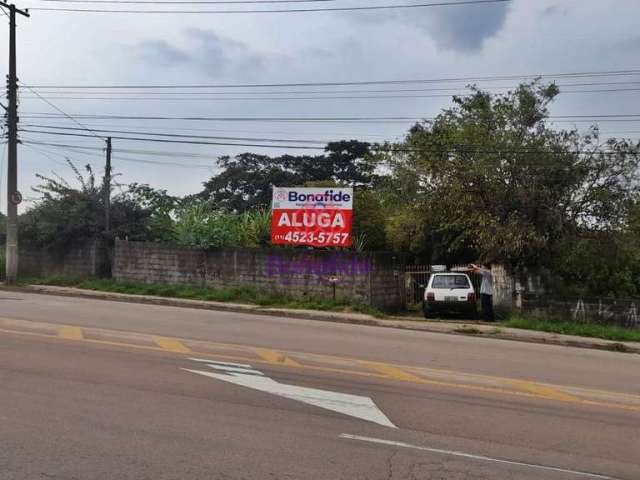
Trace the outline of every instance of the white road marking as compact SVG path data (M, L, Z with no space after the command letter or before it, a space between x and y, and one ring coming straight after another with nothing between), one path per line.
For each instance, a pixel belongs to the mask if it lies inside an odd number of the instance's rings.
M211 365L217 365L231 367L243 368L248 369L252 369L252 366L248 364L233 363L227 362L214 361L206 359L193 358L189 358L189 360L197 362L204 363Z
M589 478L604 480L620 480L613 477L587 472L577 471L550 466L515 461L495 458L455 451L431 448L407 443L374 438L370 437L346 434L340 434L340 438L398 447L423 451L439 454L460 457L475 460L497 463L543 470L559 472Z
M226 372L234 373L238 373L250 375L258 375L263 376L264 374L260 371L253 369L224 366L208 364L208 366L216 370Z
M237 385L272 394L329 410L378 424L386 427L397 428L374 403L371 398L349 394L283 384L265 376L256 375L257 369L246 373L230 371L226 373L218 373L188 369L182 369L188 372L212 378ZM211 361L210 366L214 366Z

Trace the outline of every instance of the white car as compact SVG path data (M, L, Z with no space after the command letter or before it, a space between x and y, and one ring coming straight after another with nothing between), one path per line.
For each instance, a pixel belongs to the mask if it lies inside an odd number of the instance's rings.
M469 315L475 319L477 315L477 298L473 285L469 276L465 273L433 273L430 277L424 292L423 311L425 318L432 317L435 313L444 312L462 312Z

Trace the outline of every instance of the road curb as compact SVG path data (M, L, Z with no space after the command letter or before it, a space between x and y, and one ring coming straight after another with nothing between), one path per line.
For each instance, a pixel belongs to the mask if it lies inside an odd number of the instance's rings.
M309 320L397 329L420 332L436 333L490 339L504 340L591 349L595 349L627 353L640 353L640 344L633 342L620 342L584 337L579 337L534 331L513 329L480 322L456 322L452 321L434 322L406 319L381 319L365 314L303 310L263 307L256 305L218 302L96 291L65 287L39 286L29 286L13 287L1 286L2 290L58 296L101 300L217 311L222 311Z

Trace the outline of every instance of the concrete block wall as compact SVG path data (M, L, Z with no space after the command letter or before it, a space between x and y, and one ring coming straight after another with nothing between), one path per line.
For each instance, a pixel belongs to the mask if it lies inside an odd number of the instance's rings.
M501 265L492 265L491 269L493 280L493 287L494 291L493 300L495 306L507 308L511 308L515 306L514 301L515 283L515 279L505 267Z
M370 274L371 296L371 304L376 307L386 311L400 310L405 308L407 296L406 294L405 271L404 262L396 256L390 255L377 255L372 258L373 264Z
M404 299L401 270L389 257L379 254L359 254L355 252L271 249L218 249L204 250L149 243L116 240L113 268L113 277L118 280L151 283L168 283L197 285L214 288L248 286L267 291L280 291L296 298L314 297L333 298L335 285L335 297L339 300L359 301L387 310L404 309Z
M24 247L20 246L18 271L20 276L27 277L43 277L55 275L63 275L73 277L90 277L97 276L100 272L100 248L95 240L84 245L72 246L61 252L53 252L49 250Z
M615 325L630 328L640 329L640 299L601 299L585 298L570 300L556 300L543 295L526 294L523 296L522 309L526 313L541 315L547 318L578 323L590 323L606 325Z
M203 251L166 245L157 243L133 242L116 240L112 271L113 277L119 280L123 280L146 283L163 283L186 284L205 286L205 256Z

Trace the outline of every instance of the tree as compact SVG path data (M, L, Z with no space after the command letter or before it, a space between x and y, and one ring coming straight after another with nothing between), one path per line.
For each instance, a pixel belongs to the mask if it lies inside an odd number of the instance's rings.
M353 140L328 143L324 155L313 156L303 155L299 156L285 155L274 157L249 153L245 153L232 157L220 157L219 162L222 171L204 183L204 189L197 197L211 202L215 207L237 212L241 212L254 208L266 208L270 207L273 186L299 186L309 182L318 182L329 181L340 185L361 186L372 186L378 177L375 173L377 164L370 155L370 144Z
M204 190L197 196L218 207L233 211L241 212L258 207L267 207L271 204L272 189L273 185L297 185L301 180L301 176L288 167L289 157L279 157L273 158L268 156L249 153L244 153L232 158L227 156L219 158L219 164L223 171L204 183ZM301 161L308 161L304 156Z
M597 130L592 130L589 135L581 136L575 131L555 131L547 125L548 107L560 90L554 85L543 86L534 81L504 95L494 95L472 88L471 95L453 98L453 106L445 110L432 121L415 124L402 144L396 145L390 159L394 164L394 176L405 180L416 198L401 214L409 217L400 224L413 223L426 234L424 241L439 237L445 240L448 249L474 250L484 260L500 261L514 268L548 264L555 247L571 233L583 228L602 231L612 231L620 227L638 194L638 145L616 140L601 142Z
M174 221L172 216L181 204L181 200L177 197L168 194L167 190L161 189L155 189L146 184L140 184L134 183L129 185L128 190L121 195L140 208L145 212L144 226L145 232L145 239L152 241L162 241L169 242L174 240Z
M288 166L307 182L312 181L318 182L331 181L337 185L350 186L372 186L378 178L376 174L377 162L373 161L371 154L371 144L354 140L329 142L325 149L325 155L314 157L288 157Z
M104 218L104 200L102 182L96 181L95 175L90 166L86 165L84 174L72 163L68 162L75 176L77 185L73 185L63 178L55 174L51 177L36 175L42 182L32 190L42 195L33 207L19 217L21 239L24 243L39 247L62 249L70 245L83 243L91 239L102 237L105 229ZM113 197L111 204L111 232L116 236L125 237L135 240L147 240L146 222L150 215L150 209L139 203L134 195L129 195L126 191Z

